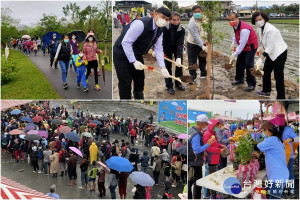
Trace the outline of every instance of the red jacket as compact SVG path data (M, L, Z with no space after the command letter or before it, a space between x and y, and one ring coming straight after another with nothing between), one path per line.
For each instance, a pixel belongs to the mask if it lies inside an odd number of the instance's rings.
M136 130L135 129L131 129L130 134L130 136L134 136L134 138L137 134L136 135Z
M250 44L252 44L254 45L254 49L257 49L258 47L258 41L256 33L253 28L253 27L243 21L240 21L240 25L239 23L238 27L236 31L234 28L236 41L239 46L240 42L240 33L242 29L248 29L250 32L250 34L247 42L243 50L244 51L251 51Z
M203 136L203 141L205 145L211 137L212 136L213 136L214 134L215 138L214 142L210 145L208 149L206 150L208 154L207 159L208 164L219 164L220 162L220 157L221 149L222 145L217 143L217 136L216 136L214 131L213 130L215 126L215 125L219 123L218 120L214 119L211 119L212 124L209 124L208 127L207 131L205 132Z

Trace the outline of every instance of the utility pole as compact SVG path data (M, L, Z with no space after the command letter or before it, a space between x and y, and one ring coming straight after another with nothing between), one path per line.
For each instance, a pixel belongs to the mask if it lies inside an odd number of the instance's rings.
M256 0L256 12L258 9L258 1Z

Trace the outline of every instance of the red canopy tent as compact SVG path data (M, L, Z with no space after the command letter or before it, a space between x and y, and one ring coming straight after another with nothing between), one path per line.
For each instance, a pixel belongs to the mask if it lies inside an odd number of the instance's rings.
M27 100L2 100L1 103L1 111L4 111L10 108L14 108L14 107L26 104L31 102L33 101Z
M5 177L1 176L1 197L0 199L35 199L33 200L42 199L55 199L42 193L27 187L9 179Z

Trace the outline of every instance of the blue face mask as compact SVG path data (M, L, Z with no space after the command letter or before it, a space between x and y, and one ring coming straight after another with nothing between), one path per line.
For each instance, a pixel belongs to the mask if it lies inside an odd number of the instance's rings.
M201 19L202 15L201 13L194 13L193 15L195 19Z
M217 127L215 127L214 130L216 132L220 129Z
M261 136L263 136L264 138L268 138L267 137L262 131Z

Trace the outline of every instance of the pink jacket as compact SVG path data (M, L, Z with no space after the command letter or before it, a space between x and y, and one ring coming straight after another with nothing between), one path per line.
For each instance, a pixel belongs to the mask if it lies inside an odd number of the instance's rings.
M95 53L100 53L100 51L97 47L97 42L96 44L95 38L94 36L89 33L90 34L87 34L86 40L87 42L84 44L83 51L84 54L83 59L89 61L97 60L97 54ZM94 37L94 40L93 45L91 45L89 44L87 40L89 36L90 36Z

